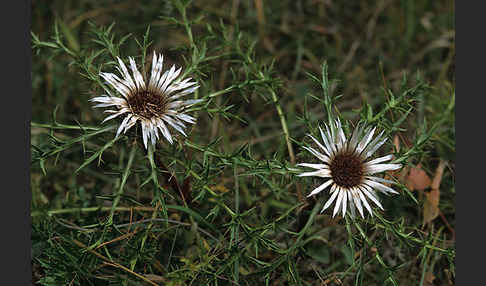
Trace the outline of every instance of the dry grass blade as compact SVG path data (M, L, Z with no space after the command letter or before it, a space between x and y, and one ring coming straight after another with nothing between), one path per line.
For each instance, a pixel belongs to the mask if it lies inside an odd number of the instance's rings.
M117 263L112 261L106 257L93 250L90 249L85 245L81 242L76 240L73 240L74 243L79 246L85 249L89 252L95 255L101 259L107 264L121 269L147 282L152 285L157 286L159 285L155 283L142 275L132 271L126 267Z

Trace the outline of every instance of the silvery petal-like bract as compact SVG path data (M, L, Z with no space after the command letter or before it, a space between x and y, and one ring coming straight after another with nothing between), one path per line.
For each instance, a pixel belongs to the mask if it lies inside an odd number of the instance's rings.
M116 136L124 133L139 122L142 128L142 138L145 148L150 144L154 145L159 138L159 131L169 143L173 144L173 138L168 127L172 128L184 136L185 123L195 124L196 119L184 113L186 108L202 101L201 99L194 99L182 100L181 97L195 92L199 86L189 78L185 79L179 76L182 69L172 66L170 70L163 72L163 56L154 52L150 76L145 79L138 69L134 59L130 57L128 66L119 58L117 58L118 64L116 68L120 74L122 78L112 73L100 73L100 75L112 89L116 91L119 96L113 96L109 93L98 97L94 97L90 101L97 103L94 107L109 107L114 109L106 110L110 114L103 122L116 118L121 115L125 115L118 129Z
M312 168L312 171L301 172L300 177L310 176L321 177L325 181L312 190L308 196L316 195L326 189L330 190L331 196L325 204L321 212L328 209L334 201L333 217L341 211L343 217L348 210L353 218L356 211L356 207L360 216L364 218L363 207L372 215L373 215L368 199L381 209L383 209L375 190L385 194L399 193L383 183L390 184L394 182L370 175L401 168L401 164L383 163L393 159L392 154L373 159L369 159L373 154L386 140L381 132L374 140L373 138L377 127L367 127L360 125L356 126L350 137L346 138L340 121L336 120L323 128L319 127L322 142L311 135L309 135L318 148L303 147L319 160L319 163L301 163L297 166Z

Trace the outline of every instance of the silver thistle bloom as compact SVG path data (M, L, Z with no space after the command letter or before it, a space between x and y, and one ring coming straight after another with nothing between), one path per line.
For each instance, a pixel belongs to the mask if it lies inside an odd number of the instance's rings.
M194 124L196 119L184 113L186 108L201 101L202 99L180 100L184 96L192 93L200 86L190 78L184 79L179 77L182 68L176 69L174 64L170 69L162 73L163 63L163 56L154 52L152 60L151 74L149 79L144 78L137 68L133 58L129 57L131 76L122 60L118 58L118 66L116 67L122 78L112 73L100 73L101 77L121 96L114 96L106 89L107 95L92 98L90 101L98 103L93 107L115 107L104 112L111 114L102 121L104 122L122 115L125 115L116 133L116 137L133 127L137 122L141 123L143 142L146 149L148 141L154 146L159 138L159 131L165 139L172 144L174 140L169 130L169 126L186 136L184 131L186 127L184 123Z
M310 147L303 147L320 160L321 164L302 163L297 166L313 168L315 171L301 173L297 176L314 176L328 179L322 184L313 190L308 196L312 196L317 194L329 187L331 196L324 206L321 212L325 210L335 201L333 217L341 210L343 218L347 210L351 210L351 216L355 217L355 208L357 208L361 216L364 217L362 204L372 216L373 214L368 199L383 210L382 206L375 191L376 190L385 194L392 193L399 193L382 183L394 183L391 181L371 175L401 168L401 164L392 164L382 163L393 159L392 154L369 160L376 150L386 142L387 138L383 138L383 131L372 141L376 128L369 127L365 129L365 125L359 125L355 128L351 137L347 139L343 131L340 120L336 120L333 124L325 125L325 132L319 127L322 143L311 135L309 135L322 152Z

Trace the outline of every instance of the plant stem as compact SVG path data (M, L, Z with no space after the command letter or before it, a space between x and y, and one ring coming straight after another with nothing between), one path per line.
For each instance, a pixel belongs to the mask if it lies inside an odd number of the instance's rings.
M234 227L234 241L235 245L237 245L239 240L239 226L238 222L239 216L239 183L237 173L237 169L236 164L233 164L234 173L235 187L235 214L237 219L236 220ZM234 269L234 280L235 280L237 284L239 280L239 256L237 256L235 260Z
M128 162L123 175L122 178L119 189L115 194L115 198L112 205L110 213L108 222L111 224L113 223L113 217L117 206L119 202L120 198L124 191L124 187L127 179L130 173L130 171L136 151L138 145L134 143L132 146L129 156Z
M295 157L292 145L290 141L290 137L285 117L282 109L278 101L276 93L272 90L270 90L271 92L272 99L276 107L278 115L279 116L282 127L287 145L288 150L290 159L291 164L295 164Z

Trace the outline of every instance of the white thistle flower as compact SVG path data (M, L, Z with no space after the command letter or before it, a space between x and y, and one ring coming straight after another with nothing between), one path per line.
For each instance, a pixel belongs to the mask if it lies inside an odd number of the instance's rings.
M387 138L383 138L383 131L372 141L376 128L367 127L365 131L365 125L359 125L355 128L351 137L347 139L343 131L340 120L336 120L335 124L325 125L325 132L319 127L322 143L311 135L309 135L319 148L321 152L309 147L303 147L323 162L319 164L303 163L296 165L315 169L315 171L301 173L297 176L317 176L328 180L313 190L308 196L312 196L317 194L329 187L331 196L324 206L321 212L325 210L335 201L333 217L341 210L344 218L347 209L351 211L351 216L355 217L355 207L359 212L364 219L363 205L372 216L373 214L368 199L383 210L375 189L385 194L392 193L399 193L382 183L394 183L391 181L371 175L401 168L401 164L392 164L382 163L393 159L392 154L369 160L375 151L386 142Z
M117 131L116 137L130 129L139 121L142 128L143 143L146 149L148 141L154 146L159 137L159 131L165 139L172 144L173 139L168 127L170 126L185 136L185 123L195 124L196 119L184 113L185 108L202 101L202 99L182 100L181 97L192 93L200 86L190 78L184 79L179 77L182 68L176 69L174 64L170 69L162 73L163 63L163 56L154 52L152 60L151 74L149 79L143 77L137 68L133 58L129 57L131 76L121 58L117 58L119 64L116 68L119 72L122 78L112 73L100 73L101 77L122 96L113 96L108 90L106 95L93 98L89 101L98 103L93 107L114 107L114 109L104 111L111 114L102 121L104 122L124 114L126 114Z

